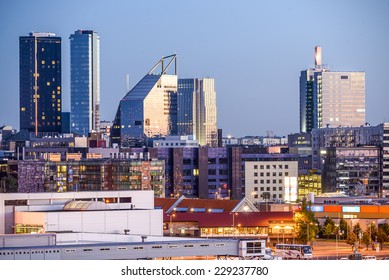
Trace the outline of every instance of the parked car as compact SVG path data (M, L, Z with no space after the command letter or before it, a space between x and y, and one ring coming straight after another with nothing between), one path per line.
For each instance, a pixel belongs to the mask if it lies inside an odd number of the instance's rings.
M362 255L357 253L355 254L351 254L348 256L348 260L362 260Z

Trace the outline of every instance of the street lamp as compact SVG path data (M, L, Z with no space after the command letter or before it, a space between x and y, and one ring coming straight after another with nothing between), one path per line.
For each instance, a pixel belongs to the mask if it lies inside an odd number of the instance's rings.
M311 223L310 221L307 225L307 242L310 243L310 225L313 225L312 221Z
M173 234L172 219L172 218L176 216L174 213L173 214L169 214L170 218L169 228L170 236L174 235Z
M233 231L233 238L235 238L235 215L238 215L238 213L229 213L232 215L233 219L233 225L232 223Z

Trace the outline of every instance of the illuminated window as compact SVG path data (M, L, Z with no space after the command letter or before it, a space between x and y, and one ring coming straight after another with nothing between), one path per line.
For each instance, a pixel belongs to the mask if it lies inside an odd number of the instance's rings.
M42 116L42 120L45 120L45 116Z
M60 90L61 89L60 86L57 86L57 90Z
M52 65L55 65L56 62L54 61L52 61Z
M55 99L55 95L52 95L52 98Z
M22 106L21 111L25 111L26 109L27 108L23 107Z
M47 82L47 86L50 86L50 82Z
M41 50L43 53L45 49L43 48Z
M59 116L57 116L57 119L60 120L62 118Z
M45 64L45 62L46 61L42 60L42 64Z

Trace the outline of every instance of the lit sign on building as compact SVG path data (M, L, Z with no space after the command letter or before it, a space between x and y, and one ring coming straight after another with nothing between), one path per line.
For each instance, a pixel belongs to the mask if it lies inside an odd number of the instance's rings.
M322 206L312 206L311 208L312 212L323 212L324 211L324 207Z
M358 206L343 206L342 208L342 212L352 213L355 212L360 212L360 207Z

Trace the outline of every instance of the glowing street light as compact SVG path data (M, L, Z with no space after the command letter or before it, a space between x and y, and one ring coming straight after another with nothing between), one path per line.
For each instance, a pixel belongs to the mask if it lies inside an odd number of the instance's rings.
M235 215L238 215L238 213L229 213L232 215L233 219L233 225L232 223L233 231L233 237L235 237Z

